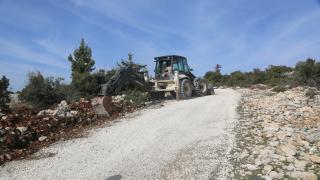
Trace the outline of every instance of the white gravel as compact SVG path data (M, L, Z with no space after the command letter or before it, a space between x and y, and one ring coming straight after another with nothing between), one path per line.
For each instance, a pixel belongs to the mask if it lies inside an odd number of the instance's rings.
M61 142L55 144L48 148L41 150L38 154L56 154L51 157L42 158L38 160L26 160L10 162L0 168L0 179L78 179L104 179L108 180L129 179L224 179L228 162L226 156L233 138L228 127L237 120L236 107L240 96L236 91L229 89L216 89L217 95L208 96L181 101L169 101L162 107L144 109L133 114L112 125L97 129L91 132L88 137Z

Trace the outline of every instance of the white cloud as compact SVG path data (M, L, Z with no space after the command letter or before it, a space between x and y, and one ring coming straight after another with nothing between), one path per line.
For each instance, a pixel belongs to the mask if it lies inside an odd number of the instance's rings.
M30 48L26 47L31 45L22 45L21 43L4 39L0 39L0 54L10 57L14 58L18 58L29 62L33 62L39 64L57 67L64 69L68 68L66 59L65 61L47 54L45 53L38 52Z
M55 37L50 36L43 38L38 38L34 40L35 43L43 48L44 48L44 50L50 53L56 57L59 57L60 59L64 59L66 60L68 56L73 49L71 48L72 46L65 42L64 43L60 43L56 40L59 38Z

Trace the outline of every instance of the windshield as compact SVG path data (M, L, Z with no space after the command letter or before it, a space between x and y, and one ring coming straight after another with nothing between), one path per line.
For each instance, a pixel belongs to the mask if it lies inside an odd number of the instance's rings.
M173 66L173 71L186 72L190 71L189 70L189 67L187 63L187 60L184 58L180 58L178 59L173 61L173 64L172 68Z

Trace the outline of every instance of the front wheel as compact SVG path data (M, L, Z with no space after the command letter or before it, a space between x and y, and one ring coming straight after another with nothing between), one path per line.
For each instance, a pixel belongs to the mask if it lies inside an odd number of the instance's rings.
M183 79L182 81L181 79L180 86L180 98L182 99L186 99L191 97L192 93L192 87L191 82L187 79Z

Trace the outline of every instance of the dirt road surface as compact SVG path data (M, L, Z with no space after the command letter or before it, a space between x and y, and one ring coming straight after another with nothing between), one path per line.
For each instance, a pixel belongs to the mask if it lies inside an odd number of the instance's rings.
M28 160L9 162L0 168L0 179L78 179L96 179L109 180L134 179L226 179L226 172L228 168L227 153L233 140L230 127L234 124L237 118L236 107L240 96L236 91L229 89L218 89L215 95L196 98L177 102L173 100L165 102L164 106L152 107L136 112L111 125L94 130L86 137L57 143L37 153L38 157L43 157L36 160Z

